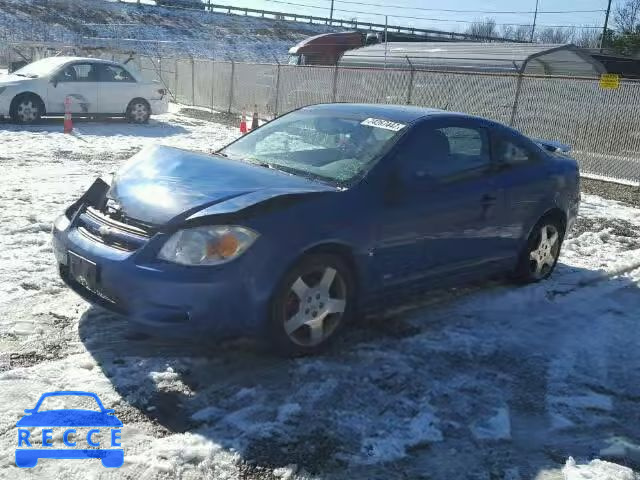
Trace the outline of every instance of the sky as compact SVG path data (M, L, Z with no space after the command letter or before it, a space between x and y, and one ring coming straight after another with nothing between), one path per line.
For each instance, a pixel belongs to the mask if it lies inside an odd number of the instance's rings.
M531 24L533 20L533 13L491 13L495 12L531 12L535 10L536 0L396 0L392 2L384 0L335 0L334 11L334 18L350 19L355 17L359 20L385 24L385 14L389 16L388 23L392 25L404 25L450 31L464 31L471 21L487 17L494 17L498 23ZM602 28L608 0L539 0L538 26L553 25L568 25L578 27L590 26ZM215 3L275 11L291 12L324 17L329 17L331 0L216 0ZM549 13L543 12L574 11L583 11L587 10L595 12ZM468 12L454 12L445 10L465 10ZM306 4L310 7L303 7L295 4ZM613 7L617 2L623 0L614 0Z

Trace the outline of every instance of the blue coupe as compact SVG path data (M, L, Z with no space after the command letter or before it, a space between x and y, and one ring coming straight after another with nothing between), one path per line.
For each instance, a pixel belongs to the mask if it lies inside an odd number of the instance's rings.
M63 280L86 300L127 316L134 327L156 334L237 336L254 335L265 339L286 355L311 353L328 343L357 312L387 302L402 293L446 287L504 273L521 282L535 282L551 275L558 258L563 238L577 216L580 195L578 166L562 144L533 140L497 122L462 114L405 106L346 104L326 104L306 107L283 116L247 134L211 156L157 145L138 152L109 180L100 179L54 223L53 246Z

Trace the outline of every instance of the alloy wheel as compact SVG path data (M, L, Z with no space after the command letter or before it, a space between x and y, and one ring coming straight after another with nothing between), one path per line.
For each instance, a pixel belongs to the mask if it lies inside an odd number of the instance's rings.
M138 102L133 104L130 111L130 115L134 122L139 123L143 123L147 121L149 116L149 109L144 103Z
M284 329L291 341L300 346L309 347L317 346L331 336L342 320L346 308L347 286L345 281L336 269L329 267L320 268L316 267L300 276L294 281L290 288L285 302L284 323Z
M538 236L535 246L531 251L529 255L530 273L536 279L542 279L552 270L559 254L560 246L560 236L558 230L554 225L546 224L541 227Z
M16 110L17 116L21 123L29 123L33 122L37 120L39 111L38 108L31 99L26 99L21 101L18 105Z

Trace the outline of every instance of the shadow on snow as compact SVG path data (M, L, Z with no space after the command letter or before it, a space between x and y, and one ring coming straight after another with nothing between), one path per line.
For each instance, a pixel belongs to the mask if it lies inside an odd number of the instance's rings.
M488 473L502 479L515 466L523 478L533 478L543 470L560 468L569 455L584 459L593 458L615 436L632 438L639 426L634 410L640 397L640 368L640 334L632 313L640 310L638 285L626 277L607 278L600 272L559 265L555 275L546 282L519 288L496 283L467 289L465 294L443 293L441 301L425 306L423 301L434 296L428 292L405 312L357 323L324 356L285 360L267 354L255 343L238 341L222 344L201 341L183 342L153 338L134 340L128 337L126 320L96 307L85 311L80 323L81 339L126 403L173 433L193 431L228 449L234 448L242 455L244 472L293 464L327 478L474 478ZM123 402L115 412L127 424L127 415Z

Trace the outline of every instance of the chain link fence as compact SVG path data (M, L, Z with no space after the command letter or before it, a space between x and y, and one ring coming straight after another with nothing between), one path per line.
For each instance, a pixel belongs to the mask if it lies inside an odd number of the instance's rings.
M532 137L559 141L571 146L585 176L640 186L640 81L622 80L618 89L605 90L600 87L599 79L505 74L384 69L346 68L224 62L193 58L164 58L91 51L92 54L123 62L132 62L145 79L161 81L177 103L237 114L244 112L250 114L256 108L261 118L270 118L307 105L326 102L350 102L408 104L468 113L489 118L511 126Z
M350 102L408 104L468 113L489 118L511 126L532 137L558 141L571 145L585 176L640 186L640 81L622 80L618 89L604 91L599 84L599 79L453 72L291 66L287 65L253 64L184 59L149 63L148 59L138 59L137 63L145 77L163 82L179 103L233 113L252 112L256 106L261 117L270 118L306 105L325 102Z

